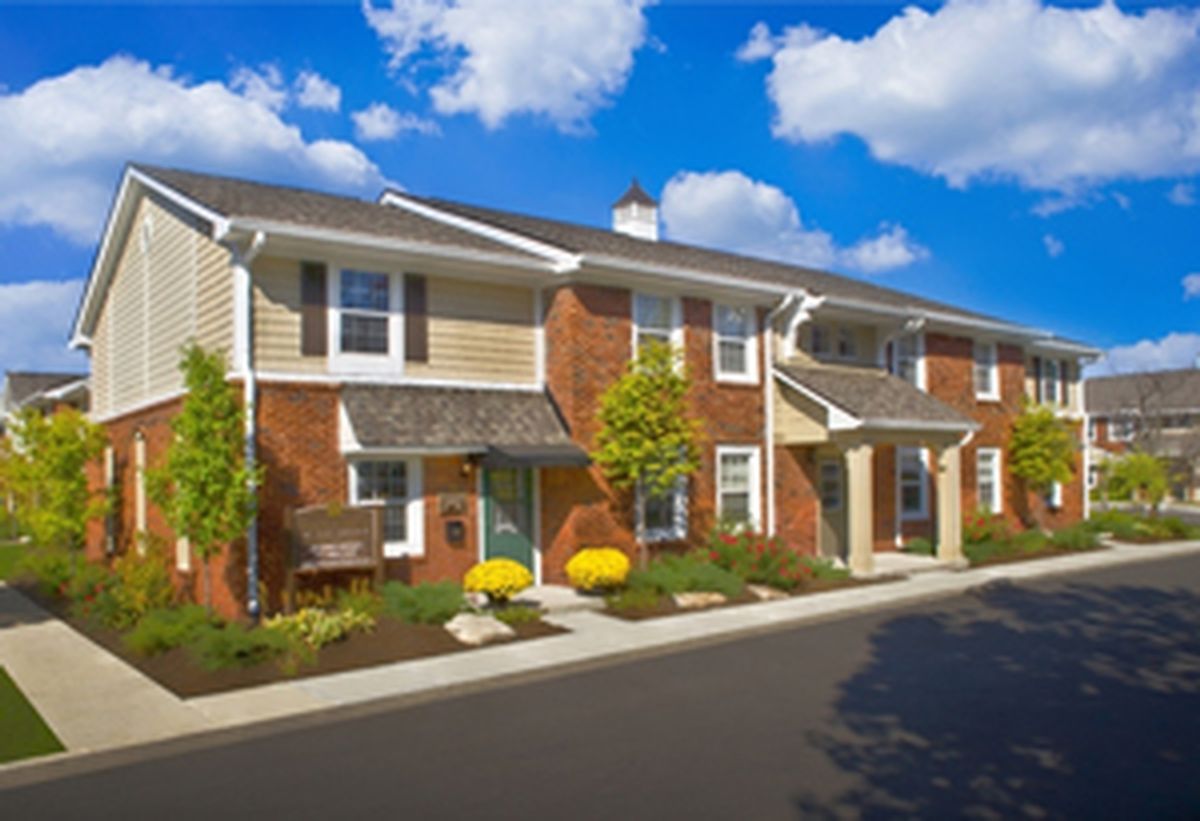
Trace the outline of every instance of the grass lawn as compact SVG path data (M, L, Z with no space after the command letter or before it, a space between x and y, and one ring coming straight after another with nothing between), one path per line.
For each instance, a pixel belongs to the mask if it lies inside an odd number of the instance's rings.
M0 541L0 581L7 580L11 575L18 561L24 553L26 546L18 543Z
M0 763L63 751L64 747L1 666L0 668Z

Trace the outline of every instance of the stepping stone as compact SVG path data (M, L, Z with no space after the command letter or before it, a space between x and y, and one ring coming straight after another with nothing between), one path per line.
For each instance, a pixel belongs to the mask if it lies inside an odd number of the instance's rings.
M720 593L714 592L685 592L672 595L676 606L682 609L700 609L720 605L727 602L727 597Z
M746 589L760 601L775 601L789 598L789 594L782 590L767 585L749 584Z
M516 634L512 627L491 616L466 613L460 613L453 618L444 625L445 629L460 642L470 646L479 646L498 641L514 638Z

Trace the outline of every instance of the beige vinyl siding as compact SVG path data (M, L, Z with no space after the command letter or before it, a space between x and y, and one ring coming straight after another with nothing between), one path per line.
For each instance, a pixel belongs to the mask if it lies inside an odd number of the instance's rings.
M226 354L227 358L232 356L234 328L233 284L230 263L230 252L202 232L197 232L194 237L196 252L196 284L195 337L198 343L209 350L219 350Z
M147 397L147 307L146 302L147 260L141 249L140 236L148 202L143 199L132 222L109 289L104 310L110 321L106 350L112 375L110 413L135 404Z
M262 258L254 263L254 348L255 366L257 370L293 373L324 373L327 366L325 357L305 357L300 354L301 316L301 295L300 262L278 258Z
M195 229L150 203L148 207L152 237L147 255L151 280L146 296L148 301L147 390L150 397L161 395L182 388L182 376L179 370L180 351L195 335L196 245L194 241Z
M827 442L829 438L826 410L813 401L793 389L777 383L778 389L775 393L775 412L774 435L775 443L794 445Z
M92 340L90 378L90 406L92 415L98 418L106 416L111 406L111 384L110 359L106 352L109 341L109 325L107 312L101 311L97 321ZM98 356L97 351L103 351Z

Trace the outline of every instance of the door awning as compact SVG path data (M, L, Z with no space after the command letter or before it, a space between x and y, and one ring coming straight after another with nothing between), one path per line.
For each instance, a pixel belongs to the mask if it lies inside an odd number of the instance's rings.
M577 445L570 443L560 444L491 446L479 462L484 468L538 467L587 467L591 461L587 453Z

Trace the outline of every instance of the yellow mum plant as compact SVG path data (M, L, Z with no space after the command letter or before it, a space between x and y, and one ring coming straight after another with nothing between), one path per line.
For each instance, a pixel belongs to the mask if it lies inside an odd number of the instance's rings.
M468 592L483 592L494 602L505 602L518 593L533 584L533 577L529 570L519 563L511 559L497 558L477 564L468 571L464 579L464 589Z
M571 584L578 589L590 591L613 589L624 584L630 570L630 562L626 554L616 548L604 547L583 549L570 559L566 566L566 571Z

